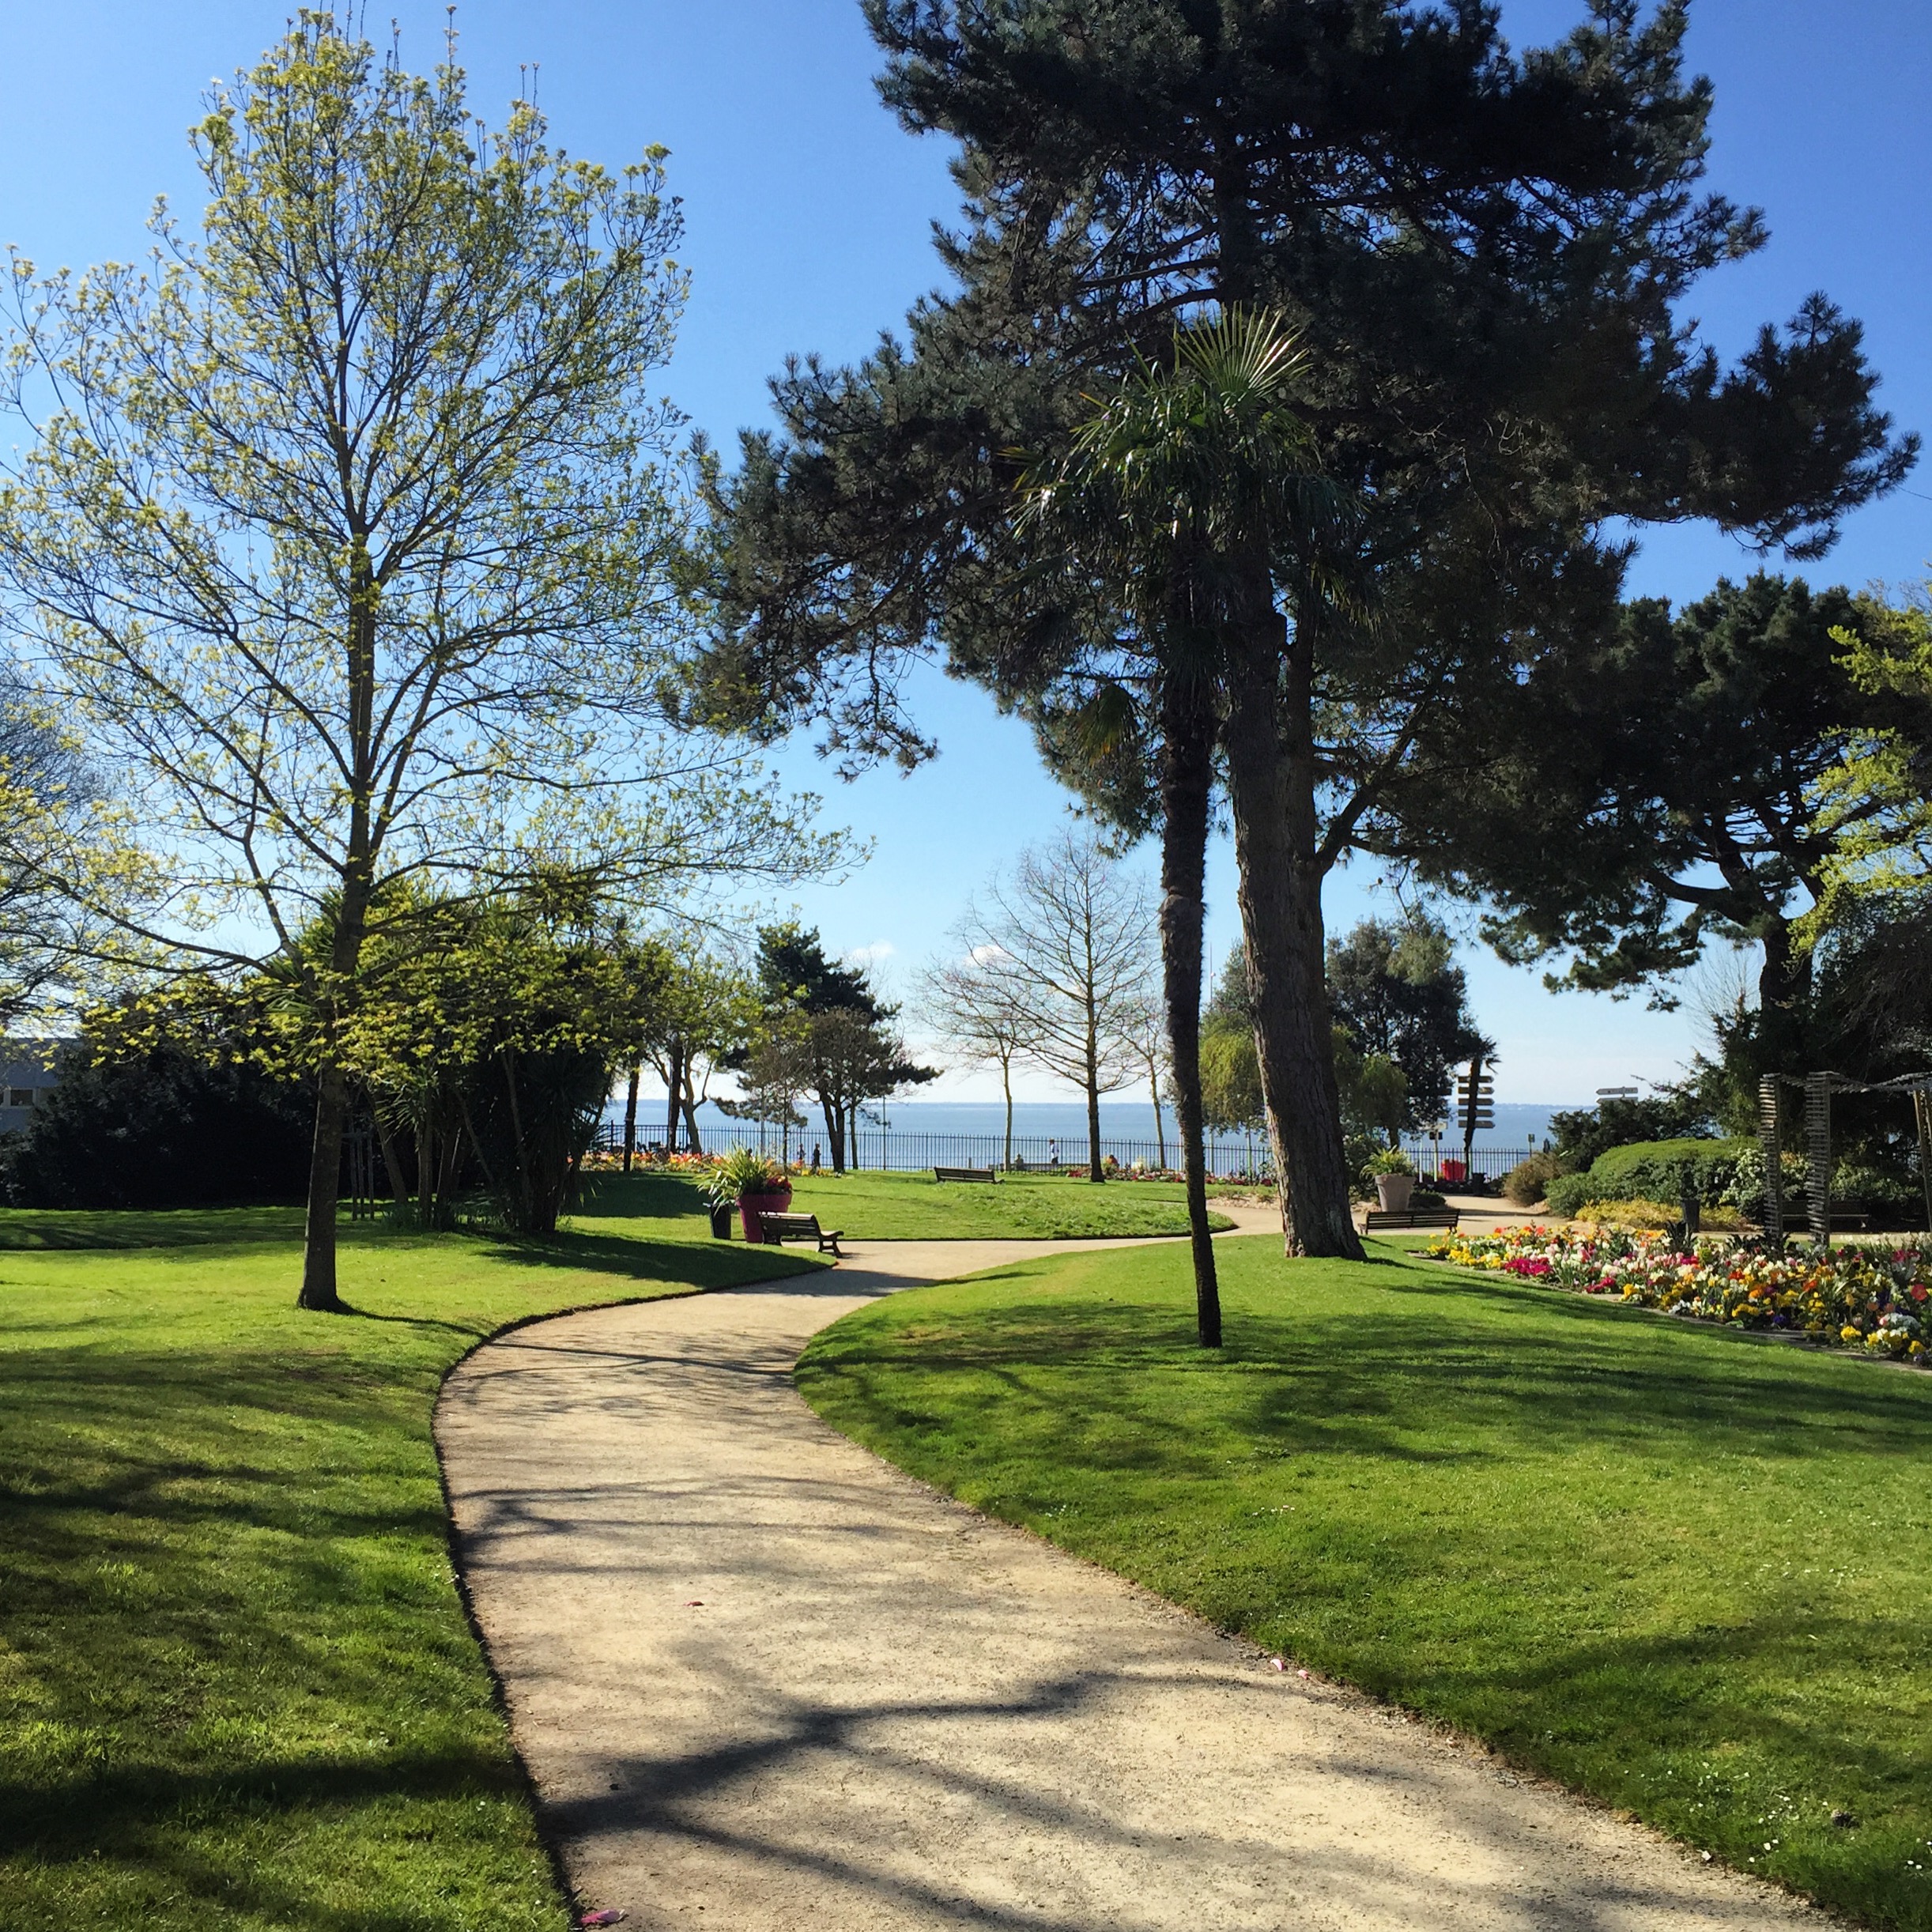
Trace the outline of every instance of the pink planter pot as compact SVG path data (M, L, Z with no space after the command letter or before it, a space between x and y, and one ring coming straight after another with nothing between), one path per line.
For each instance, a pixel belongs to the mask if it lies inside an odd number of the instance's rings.
M756 1244L763 1240L759 1217L763 1213L781 1213L789 1210L792 1192L789 1187L780 1192L741 1194L738 1203L745 1240Z

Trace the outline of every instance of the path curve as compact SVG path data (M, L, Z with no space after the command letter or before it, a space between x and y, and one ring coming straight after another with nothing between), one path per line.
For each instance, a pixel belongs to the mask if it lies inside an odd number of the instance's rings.
M866 1243L836 1272L555 1319L515 1330L471 1356L446 1386L436 1424L466 1582L551 1835L583 1900L625 1908L639 1932L900 1932L973 1924L1032 1932L1711 1932L1823 1923L1824 1915L1498 1767L1350 1693L1274 1672L1262 1656L1118 1579L936 1494L830 1430L796 1395L789 1373L802 1345L825 1323L892 1289L1094 1243Z

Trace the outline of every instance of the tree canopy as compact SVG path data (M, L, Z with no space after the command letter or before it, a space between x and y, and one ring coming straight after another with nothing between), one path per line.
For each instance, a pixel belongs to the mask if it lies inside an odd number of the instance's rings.
M1277 527L1217 558L1228 591L1217 708L1291 1247L1352 1252L1321 971L1320 881L1365 836L1389 840L1466 758L1464 723L1515 689L1549 638L1600 630L1614 613L1625 553L1611 520L1699 517L1799 556L1822 552L1845 511L1899 481L1916 453L1875 406L1858 327L1819 296L1726 369L1679 319L1679 302L1704 271L1762 244L1757 213L1700 191L1711 90L1681 69L1684 9L1612 0L1553 47L1511 55L1491 9L1419 9L1388 0L1241 0L1209 9L1174 0L868 0L867 17L887 58L885 96L908 126L956 138L964 219L941 246L953 285L915 311L906 337L850 369L799 362L776 385L783 432L745 440L738 473L717 482L715 704L767 734L817 715L846 762L930 749L898 701L897 660L929 647L1037 715L1050 748L1077 739L1096 684L1110 681L1130 701L1143 745L1159 742L1141 625L1124 587L1100 573L1076 595L1030 549L1015 482L1061 452L1095 402L1163 353L1176 322L1262 308L1278 313L1309 357L1294 404L1326 477L1360 511L1344 542L1309 550L1306 531Z

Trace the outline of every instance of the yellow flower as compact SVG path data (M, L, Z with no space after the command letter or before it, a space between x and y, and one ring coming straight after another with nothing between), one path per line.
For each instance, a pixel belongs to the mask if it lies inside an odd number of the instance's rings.
M1860 1331L1854 1326L1846 1325L1840 1329L1840 1340L1848 1342L1855 1341L1861 1338Z

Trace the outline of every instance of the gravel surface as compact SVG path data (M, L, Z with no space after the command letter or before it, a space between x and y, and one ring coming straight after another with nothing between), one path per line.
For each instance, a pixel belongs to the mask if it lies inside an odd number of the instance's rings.
M472 1355L447 1385L437 1424L466 1580L552 1836L584 1907L623 1907L634 1927L783 1932L987 1926L1039 1932L1319 1932L1322 1928L1509 1928L1511 1932L1651 1932L1822 1924L1824 1915L1497 1765L1474 1745L1432 1734L1353 1693L1299 1676L1111 1575L938 1495L829 1430L794 1392L790 1367L817 1329L881 1292L1091 1243L870 1243L838 1270L765 1285L563 1317L516 1330Z

